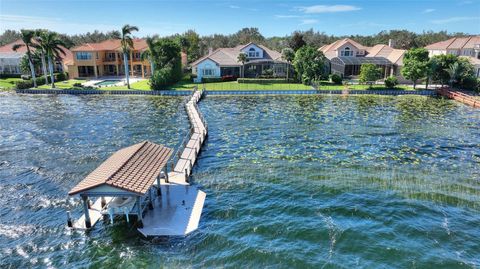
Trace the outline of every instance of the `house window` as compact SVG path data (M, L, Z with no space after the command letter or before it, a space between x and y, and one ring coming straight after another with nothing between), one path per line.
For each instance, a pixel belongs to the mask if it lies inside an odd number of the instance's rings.
M112 61L116 60L115 59L115 57L116 53L108 52L110 53L106 53L106 56L107 60Z
M76 59L79 60L91 60L92 58L92 54L89 52L77 52L76 55Z
M258 52L256 52L254 48L250 48L248 52L248 57L251 58L258 57Z
M141 53L140 52L136 52L134 55L135 60L136 59L140 59L141 57Z
M353 52L349 47L345 47L344 50L341 51L341 56L353 56Z
M215 70L210 68L206 69L203 69L203 76L214 76L215 74Z

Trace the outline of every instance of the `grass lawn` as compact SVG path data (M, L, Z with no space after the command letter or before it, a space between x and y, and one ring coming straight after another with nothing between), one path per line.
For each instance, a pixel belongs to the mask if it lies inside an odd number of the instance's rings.
M263 84L255 83L237 83L236 81L224 82L200 83L196 84L191 82L181 81L171 87L177 90L191 90L195 86L201 88L205 87L206 90L308 90L313 88L302 84L292 83L261 83Z
M23 79L19 78L6 78L4 79L0 79L0 89L10 90L11 89L15 87L15 83L16 81L20 81Z
M74 87L73 85L76 83L81 83L85 82L85 80L81 80L71 79L65 81L55 82L55 87L61 89L82 89L79 87ZM51 89L51 85L49 83L48 85L44 85L37 87L40 89Z

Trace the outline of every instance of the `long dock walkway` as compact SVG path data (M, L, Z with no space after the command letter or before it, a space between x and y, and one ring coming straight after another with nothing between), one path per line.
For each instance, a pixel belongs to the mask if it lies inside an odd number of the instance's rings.
M197 229L200 219L206 194L194 186L190 186L190 177L199 153L208 133L208 127L197 105L204 93L202 90L195 90L185 105L185 109L188 115L191 129L172 158L167 176L160 181L160 187L162 195L158 196L153 202L153 209L147 211L143 219L143 223L144 227L137 229L145 236L185 235Z

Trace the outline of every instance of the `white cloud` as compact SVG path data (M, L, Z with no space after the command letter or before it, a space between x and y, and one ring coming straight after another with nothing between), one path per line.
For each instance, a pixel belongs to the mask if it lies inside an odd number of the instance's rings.
M302 17L298 15L275 15L275 18L282 19L298 18Z
M449 18L433 20L432 19L431 23L436 24L443 24L459 22L465 21L469 21L473 20L480 21L480 17L451 17Z
M229 5L229 8L234 9L239 9L240 7L236 5Z
M360 10L362 8L350 5L315 5L313 6L303 7L299 7L298 10L308 14L327 13L344 12Z
M437 9L430 8L429 9L425 9L422 13L430 13L435 11Z
M319 22L318 20L314 19L305 19L301 21L300 25L302 25L315 24Z

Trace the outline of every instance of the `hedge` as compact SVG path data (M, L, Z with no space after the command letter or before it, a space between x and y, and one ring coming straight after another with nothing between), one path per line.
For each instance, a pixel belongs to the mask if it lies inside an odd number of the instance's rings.
M13 78L21 78L21 74L0 74L0 79Z
M270 79L252 78L241 78L237 79L238 84L239 83L252 83L256 84L267 83L287 83L287 80L283 78Z
M33 80L31 79L29 80L16 81L15 84L17 89L26 89L31 88L35 85L33 85ZM55 82L63 81L67 79L68 75L65 73L55 73L54 76ZM36 78L37 86L40 86L45 84L45 80L43 76ZM50 77L48 77L48 81L51 82Z
M202 78L202 83L210 83L217 82L221 82L223 81L221 77L217 78Z

